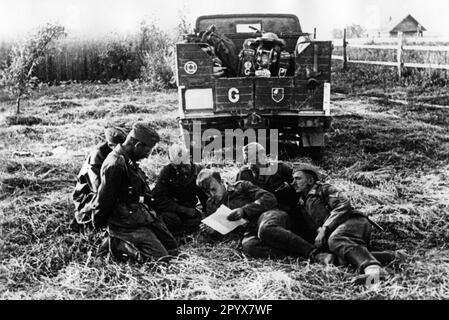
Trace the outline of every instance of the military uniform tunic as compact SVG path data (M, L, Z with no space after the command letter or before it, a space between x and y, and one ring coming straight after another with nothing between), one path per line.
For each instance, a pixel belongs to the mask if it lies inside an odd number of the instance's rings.
M293 182L292 167L282 162L270 162L268 167L263 168L268 170L272 174L260 174L260 168L253 165L246 165L241 167L236 177L236 181L242 180L249 181L258 186L274 194L277 199L279 208L288 212L294 207L297 201L297 196L295 190L289 186Z
M75 216L76 220L72 222L72 227L75 228L77 224L86 224L91 222L91 215L90 211L91 207L88 205L92 200L97 192L100 184L100 172L102 164L107 156L112 151L108 144L104 143L94 150L90 152L83 164L77 177L77 183L72 196L76 211Z
M101 182L97 196L94 202L95 215L94 223L99 226L106 224L111 236L133 244L145 258L154 257L158 258L167 255L169 250L176 249L177 245L175 240L164 224L157 216L155 212L151 207L152 197L146 176L136 163L131 160L120 144L106 158L101 169Z
M276 208L277 204L276 197L271 193L255 185L248 181L240 181L228 187L226 193L221 201L216 201L209 199L207 203L207 213L212 214L223 204L232 209L242 208L244 213L244 217L250 221L245 231L242 241L243 252L248 255L254 257L277 257L281 258L290 255L308 257L313 247L291 231L289 230L290 224L288 214Z
M277 204L276 197L267 191L262 189L247 181L240 181L228 186L226 192L221 201L216 201L211 198L208 199L206 205L206 212L208 216L213 213L223 204L232 209L242 208L244 213L244 218L250 221L248 229L253 230L256 228L257 220L262 213L276 208Z
M303 236L308 241L312 242L317 235L318 228L326 226L328 238L327 243L330 252L335 253L343 262L346 258L348 253L357 248L362 251L363 255L360 260L360 265L369 264L380 264L368 251L367 247L369 243L372 228L367 217L359 211L352 208L349 200L342 191L329 184L317 182L307 194L300 197L296 211L296 216L302 225L297 232Z
M199 165L193 164L181 169L181 167L169 164L162 168L153 191L154 203L154 207L166 224L169 230L173 233L178 233L193 230L199 226L202 217L198 210L195 217L187 216L186 211L197 207L198 200L201 202L204 212L207 196L196 184L197 175L202 168Z

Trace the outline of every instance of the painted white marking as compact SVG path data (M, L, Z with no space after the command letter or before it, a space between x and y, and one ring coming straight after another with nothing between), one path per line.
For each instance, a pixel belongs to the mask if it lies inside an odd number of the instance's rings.
M326 116L330 116L330 104L331 88L331 84L327 82L325 83L324 84L323 104L323 108Z
M196 73L198 68L197 65L194 61L189 61L185 63L184 68L185 72L192 75Z
M233 103L237 103L238 102L240 97L239 94L239 90L236 88L230 88L228 92L228 97L229 101Z

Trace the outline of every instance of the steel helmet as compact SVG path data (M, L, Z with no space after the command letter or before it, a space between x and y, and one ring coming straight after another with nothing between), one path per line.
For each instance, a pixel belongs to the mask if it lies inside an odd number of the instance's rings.
M261 42L271 42L275 44L277 44L281 46L286 46L286 44L285 40L279 38L275 33L271 32L267 32L262 34L262 37L258 37L256 40L256 43Z

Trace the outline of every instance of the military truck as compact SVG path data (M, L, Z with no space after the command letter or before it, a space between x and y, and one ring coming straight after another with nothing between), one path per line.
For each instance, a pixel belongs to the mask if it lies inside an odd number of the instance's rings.
M332 41L318 41L308 33L303 32L297 16L290 14L230 14L228 15L205 15L197 18L193 34L185 35L183 43L176 43L177 80L179 99L179 122L181 130L190 134L190 138L185 140L192 146L193 123L201 124L201 131L212 128L223 133L225 129L242 129L255 128L278 129L280 144L295 144L302 150L313 157L319 157L324 143L324 132L331 124L330 105L331 57L332 49ZM240 70L237 75L227 76L216 72L216 60L210 50L210 45L201 41L202 35L212 27L234 43L235 49L239 54L239 66L232 66ZM266 71L262 62L273 62ZM263 45L268 44L268 50L264 50Z

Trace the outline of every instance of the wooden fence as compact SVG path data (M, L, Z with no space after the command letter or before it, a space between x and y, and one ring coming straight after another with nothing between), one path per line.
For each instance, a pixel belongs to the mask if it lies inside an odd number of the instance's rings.
M402 33L399 33L398 38L366 39L367 38L357 39L350 39L348 43L346 36L346 30L344 30L343 40L333 40L334 47L342 47L343 51L342 56L332 55L332 59L343 61L343 69L348 69L348 63L376 65L396 67L400 78L402 75L403 69L409 67L413 68L438 69L449 70L449 64L420 63L406 62L404 60L404 51L416 51L439 52L449 52L449 45L438 46L422 45L407 45L407 42L411 43L432 42L449 42L449 38L412 38L408 39L403 37ZM347 48L356 48L365 49L396 50L396 61L380 61L352 60L348 55ZM376 40L385 44L375 44ZM367 40L371 42L370 44L362 44L367 42ZM337 43L341 41L341 44Z

